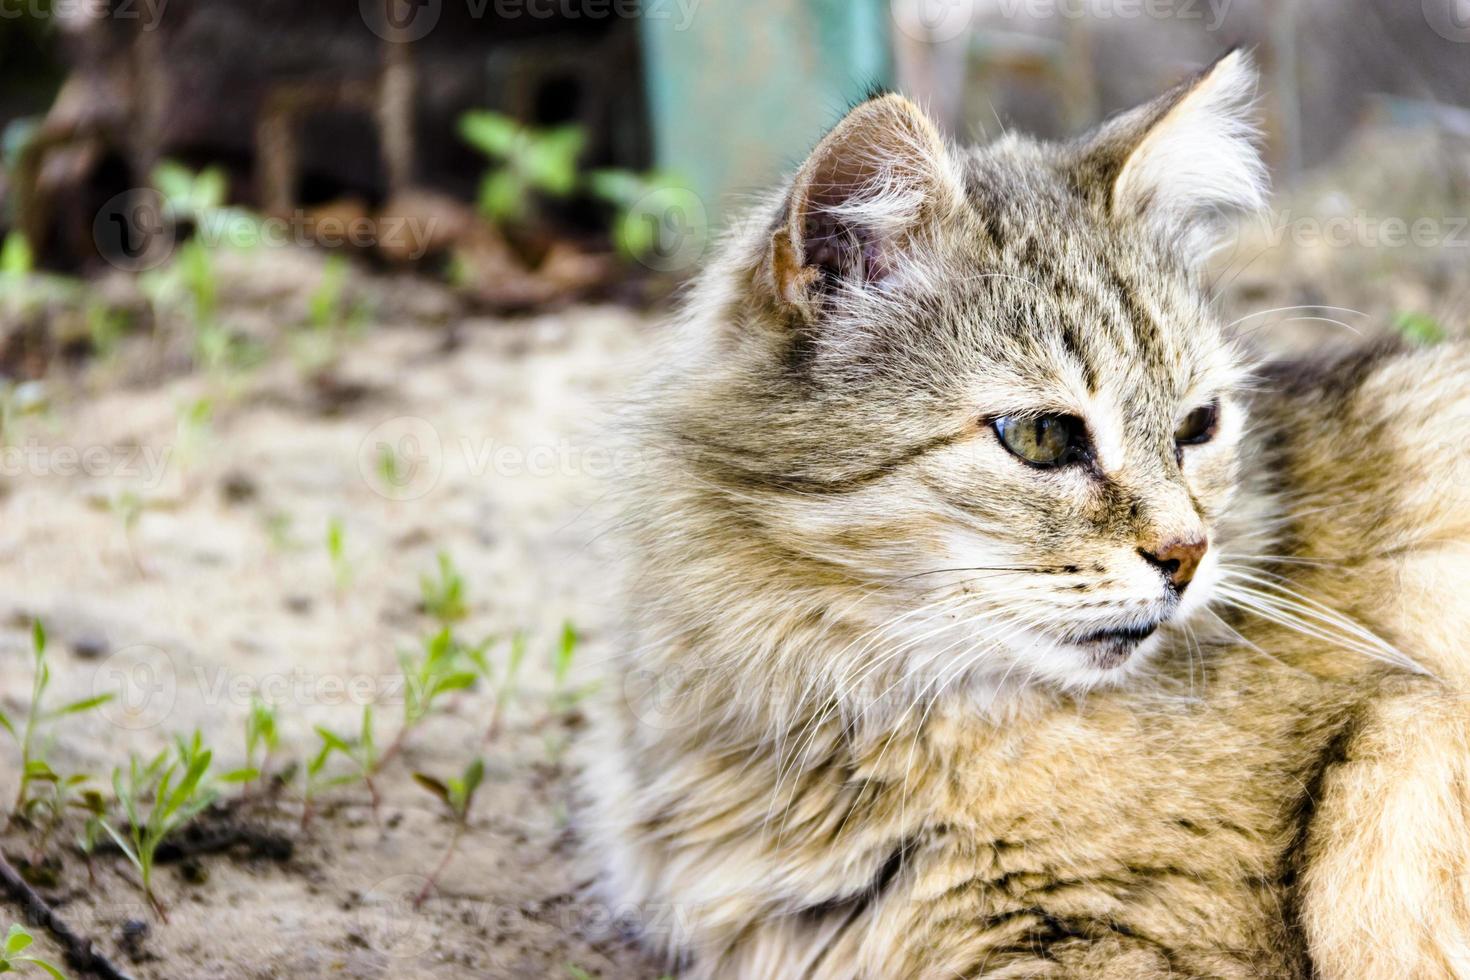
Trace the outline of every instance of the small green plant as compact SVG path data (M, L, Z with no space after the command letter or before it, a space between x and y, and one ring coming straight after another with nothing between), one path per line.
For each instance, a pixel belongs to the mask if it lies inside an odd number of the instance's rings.
M400 650L398 658L404 679L402 723L393 741L378 760L378 767L390 760L400 751L407 737L430 715L439 699L450 692L467 689L476 683L477 675L473 671L464 669L465 651L446 626L426 641L421 654Z
M47 635L41 622L37 620L32 623L33 679L31 698L26 716L19 729L7 715L0 711L0 726L16 740L20 751L20 781L11 819L25 810L32 784L36 782L56 783L61 780L46 761L38 743L39 730L48 723L67 716L82 714L95 709L112 699L109 693L75 701L52 710L44 709L44 697L52 678L46 657Z
M528 206L535 191L557 198L565 198L578 188L578 162L585 140L583 130L573 125L537 131L524 127L508 116L490 111L470 111L459 118L459 134L466 142L487 156L493 165L483 176L478 193L478 207L487 219L501 225L521 223L528 218Z
M246 767L256 771L262 781L267 777L271 758L279 746L278 712L275 706L268 704L258 696L253 697L245 722Z
M122 831L104 821L103 828L138 871L144 896L163 921L168 922L167 910L156 894L153 875L158 847L212 804L220 795L215 783L247 782L259 775L255 771L242 768L211 779L212 751L205 746L197 730L191 739L177 738L171 751L165 750L145 763L134 754L130 759L126 779L121 768L113 771L113 788L127 822Z
M64 777L53 775L40 781L49 786L51 791L32 793L20 811L31 826L40 832L34 848L35 857L32 863L39 863L43 860L53 836L60 828L69 810L76 809L93 812L99 804L105 809L105 802L99 792L88 787L91 778L84 774L74 774Z
M329 760L334 751L334 743L342 741L334 736L330 740L322 735L323 729L318 728L319 745L317 751L308 759L303 767L302 788L303 807L301 825L303 832L308 828L315 811L315 802L320 791L329 784L324 775Z
M352 569L346 554L345 529L340 518L333 517L329 520L326 535L326 546L338 591L345 592L350 585L352 577Z
M362 780L369 793L374 816L378 813L381 798L374 779L385 759L378 752L374 729L374 713L371 705L364 705L356 739L345 739L324 726L316 726L315 730L321 742L321 748L315 759L315 774L310 763L307 768L308 782L308 801L312 798L315 789ZM313 787L310 781L314 774L319 778L331 754L340 754L352 763L355 771L345 775L327 779Z
M1415 344L1426 346L1437 344L1446 339L1447 333L1443 326L1433 317L1425 313L1410 311L1402 311L1395 317L1394 327L1401 335Z
M331 255L323 265L321 281L308 298L308 323L314 330L323 331L336 327L346 316L344 297L348 269L346 261L341 255Z
M493 665L488 656L489 642L467 650L467 655L477 671L494 693L490 720L486 728L483 741L488 744L499 736L507 708L517 692L519 674L525 655L527 646L524 634L518 631L510 639L508 655L503 673L497 678Z
M443 626L447 627L464 619L469 612L465 599L465 586L464 579L447 552L442 551L437 554L438 576L422 575L420 580L422 603L425 612Z
M22 954L34 944L34 937L21 926L13 923L9 928L3 944L0 948L0 973L19 972L27 968L32 968L42 971L59 980L65 980L65 976L57 966L41 958Z
M552 652L552 670L553 682L552 705L554 713L563 713L572 709L585 693L569 687L570 674L580 638L570 621L564 621L558 641Z
M470 812L475 795L483 780L484 774L483 760L477 757L469 763L461 776L442 781L430 775L420 772L413 773L414 780L440 800L448 810L453 822L453 830L450 840L440 861L425 883L414 903L415 908L421 906L435 885L457 849L463 835L468 829Z

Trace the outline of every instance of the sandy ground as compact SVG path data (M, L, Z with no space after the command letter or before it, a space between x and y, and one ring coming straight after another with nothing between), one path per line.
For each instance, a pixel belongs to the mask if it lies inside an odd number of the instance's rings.
M61 771L105 776L131 752L153 753L175 734L203 729L224 769L243 761L242 719L256 692L278 704L285 736L277 767L312 751L315 724L350 733L365 701L378 703L379 743L392 739L402 698L395 651L418 646L434 627L419 606L419 579L445 550L466 577L469 615L456 629L467 642L525 629L530 645L523 685L497 741L483 743L491 692L455 693L380 778L377 815L362 784L331 789L305 832L297 782L271 806L233 807L235 815L290 842L290 857L242 845L161 869L158 886L172 919L161 924L139 897L135 875L116 854L98 857L93 881L66 832L50 850L62 858L57 880L40 888L72 925L136 978L343 977L647 978L665 974L622 938L633 928L675 928L672 909L605 909L586 896L592 871L579 860L567 745L577 734L577 712L551 712L550 652L566 619L584 636L569 685L593 684L612 618L598 501L616 462L593 434L653 329L651 319L614 308L579 308L511 322L459 316L438 286L355 273L348 293L368 311L364 328L338 345L335 370L313 381L300 340L309 295L322 276L319 258L274 251L224 261L223 319L271 351L257 368L213 373L190 368L176 335L133 338L111 357L52 372L41 387L13 395L0 476L0 709L18 715L29 698L28 626L40 616L52 634L53 702L105 692L119 697L97 713L57 723L49 759ZM1300 350L1380 332L1405 311L1424 314L1458 334L1470 313L1470 233L1460 224L1470 192L1465 150L1389 134L1341 172L1312 178L1216 263L1222 311L1274 350ZM409 778L415 769L447 777L482 753L489 773L461 847L424 907L411 907L453 832L438 803ZM0 832L0 849L15 863L31 857L34 837L14 827ZM1418 243L1385 243L1394 219L1432 219ZM15 793L14 750L0 743L0 800ZM334 563L324 542L333 520L343 529L342 559ZM383 445L394 446L401 470L389 480L378 464ZM61 958L44 936L39 951ZM0 927L16 913L0 905ZM491 651L503 667L507 644Z
M329 393L310 387L289 355L224 379L190 372L158 376L156 350L126 348L111 361L47 381L47 410L12 421L0 508L0 706L19 716L29 689L29 621L40 616L50 630L55 703L110 691L119 698L95 714L59 722L50 761L61 771L105 775L131 752L153 753L173 735L202 728L225 769L243 762L242 719L255 692L278 704L286 738L279 759L297 759L315 746L314 724L354 732L363 701L378 702L378 743L391 741L403 696L394 651L418 646L434 628L419 607L420 579L446 550L466 579L469 616L456 630L468 642L525 629L529 647L521 687L499 739L483 746L491 692L453 694L379 780L383 802L376 820L362 784L331 789L307 833L299 832L299 790L287 788L265 824L295 841L289 860L254 857L243 847L158 873L171 921L161 925L140 900L132 871L116 856L98 858L94 884L79 857L64 846L60 883L41 889L70 923L136 977L575 977L659 977L618 936L619 915L584 898L585 871L574 860L571 788L562 758L577 719L549 715L550 652L565 619L583 635L570 685L589 683L607 613L589 509L607 464L586 432L621 385L623 364L646 325L622 309L576 309L509 323L376 322L346 345ZM435 893L418 912L410 906L452 833L437 801L408 777L415 769L446 777L483 752L488 770L468 832ZM316 275L314 262L298 257L283 283L280 256L253 256L230 278L275 280L267 306L284 319ZM390 482L376 464L384 441L399 447L403 469ZM333 563L324 540L333 519L342 525L345 561ZM372 302L392 317L399 285L375 283ZM14 754L1 748L0 795L15 793ZM0 842L14 862L28 857L27 835L12 830ZM210 403L208 423L180 422L202 398ZM128 921L150 924L140 943L123 943ZM508 644L497 644L491 657L503 664Z

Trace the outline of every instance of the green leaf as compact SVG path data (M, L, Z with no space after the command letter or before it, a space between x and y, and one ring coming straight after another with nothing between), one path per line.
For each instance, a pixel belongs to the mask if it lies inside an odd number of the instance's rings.
M581 154L585 140L581 127L567 126L548 131L534 138L526 154L524 169L534 186L541 190L558 197L568 195L575 189L577 181L577 159Z
M484 764L482 759L477 756L466 769L463 778L466 803L470 801L483 780L484 772Z
M338 735L323 726L315 726L314 730L325 745L335 751L350 755L352 750L350 745Z
M433 693L436 695L453 691L466 689L472 687L479 678L474 672L458 672L444 677L438 680L433 687Z
M4 949L6 956L18 954L30 946L33 942L33 937L18 924L12 924L9 929L6 938Z
M524 211L526 191L520 178L509 169L488 173L482 178L477 199L477 206L481 213L496 223L512 223L520 219Z
M239 783L251 781L259 777L260 773L259 769L246 767L227 772L217 777L217 780L222 783Z
M42 760L30 760L26 765L24 771L27 778L32 780L59 781L59 776Z
M49 719L89 711L112 700L115 695L108 693L80 700L46 713L45 717Z
M47 634L41 621L38 619L33 621L32 635L34 652L37 660L44 654L47 643Z
M458 123L458 132L462 139L486 155L499 160L508 159L514 151L517 141L522 138L522 128L511 118L499 113L487 111L470 111L461 116Z
M447 804L450 800L449 790L443 782L432 776L421 772L414 772L411 777L421 786Z
M67 980L64 974L56 967L52 964L42 959L31 957L21 957L16 961L23 963L39 968L57 980Z
M559 643L555 652L553 665L555 681L559 686L564 683L568 675L572 664L579 638L570 621L564 621Z
M27 238L20 231L11 231L6 236L0 248L0 274L10 278L19 278L30 274L34 269L34 256Z
M14 738L19 738L18 734L15 729L9 717L0 711L0 728L4 729Z
M141 870L142 865L137 852L129 841L122 836L108 821L102 821L101 826L107 833L132 864Z

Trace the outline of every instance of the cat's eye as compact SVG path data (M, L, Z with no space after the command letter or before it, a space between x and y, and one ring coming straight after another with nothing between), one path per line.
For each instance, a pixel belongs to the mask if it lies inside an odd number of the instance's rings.
M1218 425L1219 405L1218 401L1212 401L1193 410L1180 422L1174 434L1175 443L1180 446L1206 443L1214 436Z
M1086 459L1087 445L1085 426L1079 418L1066 415L1040 415L1036 416L1003 416L994 420L993 426L999 440L1010 452L1031 465L1045 467L1061 466Z

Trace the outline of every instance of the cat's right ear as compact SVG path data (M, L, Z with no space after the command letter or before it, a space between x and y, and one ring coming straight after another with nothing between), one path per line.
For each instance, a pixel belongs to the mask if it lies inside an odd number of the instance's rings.
M798 172L768 245L763 272L775 301L809 322L818 315L826 297L845 288L879 288L895 273L902 252L924 225L963 202L963 191L940 133L920 108L899 95L883 95L858 105L822 140Z

